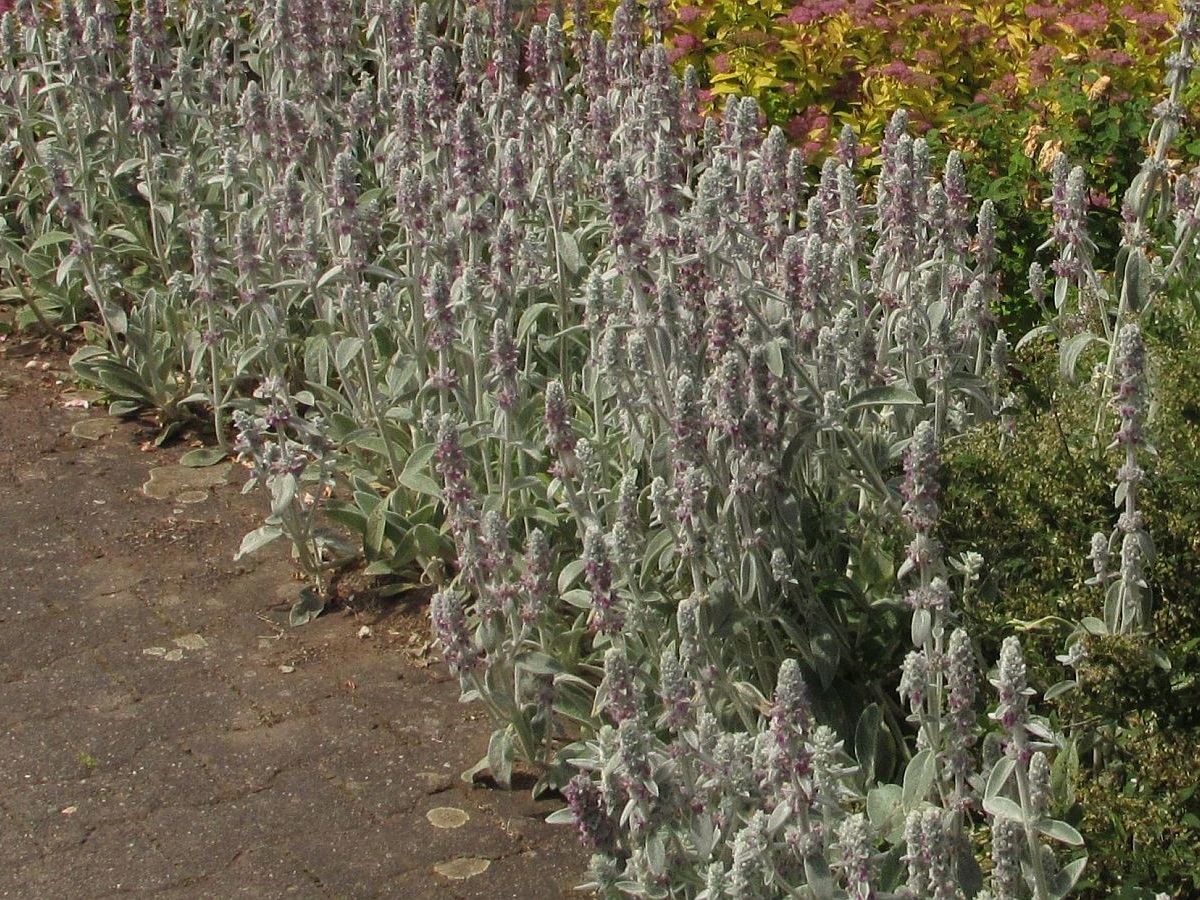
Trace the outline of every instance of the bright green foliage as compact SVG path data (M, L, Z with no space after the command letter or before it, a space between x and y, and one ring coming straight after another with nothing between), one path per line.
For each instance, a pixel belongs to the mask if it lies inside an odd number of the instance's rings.
M1195 679L1200 664L1200 598L1194 576L1200 565L1200 378L1194 363L1200 344L1194 326L1171 315L1148 326L1157 367L1157 406L1148 429L1158 457L1146 463L1149 476L1142 506L1159 548L1151 575L1152 605L1149 634L1133 637L1084 635L1087 657L1077 669L1079 687L1058 697L1060 727L1081 727L1080 766L1071 779L1080 817L1075 823L1087 841L1091 859L1086 880L1094 897L1107 896L1118 885L1127 897L1152 897L1151 886L1196 891L1200 860L1200 820L1194 808L1196 746L1200 745L1200 687ZM949 477L941 537L950 546L976 550L993 562L991 579L969 605L968 615L987 623L976 631L993 634L1015 621L1028 623L1024 640L1035 686L1043 691L1060 678L1059 655L1073 623L1098 614L1104 603L1100 589L1083 583L1092 574L1084 555L1091 530L1107 528L1111 515L1110 483L1115 453L1089 449L1089 387L1069 388L1059 382L1052 355L1022 360L1013 385L1027 409L1014 436L1001 449L995 431L978 432L958 443L945 459Z
M675 0L666 11L664 34L679 65L695 65L714 112L729 94L755 96L770 122L781 125L812 160L831 150L844 124L853 125L864 148L875 147L893 110L909 109L914 126L944 148L962 151L973 196L995 202L1001 229L1003 293L996 310L1014 325L1030 326L1038 312L1022 300L1024 276L1050 219L1042 203L1042 187L1055 152L1062 151L1087 171L1093 199L1093 235L1103 254L1116 248L1122 192L1137 171L1154 101L1163 89L1163 45L1178 14L1178 2L1126 1L986 4L967 0L914 4L869 0L794 2L787 0L722 0L693 4ZM609 0L592 14L604 31L616 3ZM1180 143L1187 159L1200 156L1200 139L1190 136Z

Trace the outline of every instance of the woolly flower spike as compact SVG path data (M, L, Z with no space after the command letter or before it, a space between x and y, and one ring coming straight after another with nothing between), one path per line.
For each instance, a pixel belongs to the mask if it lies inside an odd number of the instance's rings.
M595 630L603 634L611 634L619 630L621 622L620 616L614 608L616 593L614 587L610 547L608 537L594 525L590 525L584 537L583 556L585 566L584 570L591 590L591 599L593 607L592 624Z
M540 529L535 529L527 537L523 556L524 560L524 571L520 583L523 601L520 612L522 620L527 624L534 624L554 594L554 579L549 541Z
M643 216L631 196L627 170L621 162L610 161L604 169L604 178L609 215L612 226L612 240L615 247L625 254L632 254L637 259L638 242L641 232Z
M1003 642L1000 655L997 677L990 681L999 693L999 703L995 712L990 717L1012 734L1023 728L1027 715L1028 697L1034 693L1026 684L1026 665L1024 660L1019 639L1014 636L1009 636Z
M578 774L569 781L564 791L566 801L579 832L582 843L589 849L596 851L610 848L616 836L616 828L607 811L602 790L599 786L584 774Z
M907 524L916 531L926 533L932 531L939 513L938 501L939 486L937 478L940 468L933 425L926 420L917 425L904 456L904 482L901 492L904 499L904 518Z
M769 847L766 815L761 811L757 811L737 834L733 843L733 859L726 887L728 896L745 900L768 896L765 885L764 871L769 864Z
M928 808L911 812L906 822L905 832L906 854L904 858L908 865L908 877L907 886L911 896L936 900L955 900L960 896L953 864L949 838L943 825L944 810Z
M992 885L997 900L1015 900L1022 896L1020 889L1021 881L1021 848L1024 835L1022 825L1015 820L997 816L992 819L992 847L991 852L993 864Z
M922 707L928 690L930 677L928 660L923 652L914 650L908 653L903 664L900 683L898 690L902 698L907 699L914 715L918 714Z
M1114 446L1136 447L1142 444L1144 439L1142 428L1145 413L1146 385L1146 353L1143 339L1139 326L1133 322L1122 327L1117 339L1116 354L1118 370L1120 378L1114 401L1121 423L1120 429L1115 436Z
M949 688L948 705L945 768L947 775L955 780L955 803L963 807L969 804L967 785L975 767L972 750L977 741L979 730L973 708L977 690L977 680L974 655L968 633L960 627L951 634L946 659L946 681Z
M431 618L436 638L442 646L445 660L454 672L460 674L471 669L479 659L479 653L474 646L468 627L461 599L455 591L443 590L434 594L431 600Z
M1050 797L1050 790L1051 770L1049 761L1043 752L1037 751L1032 755L1029 765L1029 783L1030 791L1029 798L1032 814L1036 821L1041 821L1047 817Z
M871 827L865 816L860 813L856 813L844 819L839 825L837 832L840 855L839 867L842 873L842 882L851 900L869 900L875 896L870 884L871 866L870 861L873 854L873 836Z
M429 328L426 336L428 345L432 349L440 351L450 347L456 336L457 329L452 304L450 278L445 266L439 262L434 267L430 275L428 289L425 302L425 312Z
M658 691L664 710L659 719L659 725L666 728L672 733L677 733L692 722L692 709L694 701L695 689L693 682L686 676L673 647L667 647L661 651L659 670L660 674Z
M635 681L633 668L624 649L615 645L606 651L604 658L604 689L608 702L604 710L614 723L619 724L626 719L636 716L639 710L638 690Z
M653 775L653 768L649 753L651 737L638 716L623 718L618 727L618 749L623 770L622 775L622 786L631 798L642 800L648 800L659 795L659 789ZM638 817L642 814L636 811L627 823L636 835L639 826Z
M561 456L573 453L578 439L573 431L570 421L567 401L565 391L561 382L556 380L547 384L545 394L545 422L547 431L546 446Z
M354 222L354 214L358 201L358 164L354 154L349 150L344 150L335 157L333 164L332 189L332 198L337 217L337 230L339 234L346 235L352 233Z
M1093 564L1094 576L1086 582L1089 584L1103 584L1107 582L1109 575L1109 564L1110 560L1109 537L1101 532L1095 532L1091 539L1089 555L1089 561Z
M490 356L496 381L496 403L499 408L506 411L512 409L519 398L517 384L518 364L518 352L507 324L502 318L497 318L494 323Z
M477 195L483 191L483 179L487 171L486 147L473 106L465 102L459 107L454 134L454 175L456 192L465 195Z
M447 503L452 506L465 504L472 498L473 491L467 479L467 462L460 443L457 426L449 416L443 416L437 424L437 440L434 453L435 471L443 478L443 496Z
M764 767L762 786L772 792L790 797L794 808L799 809L811 802L811 790L796 790L796 779L805 779L811 774L813 754L806 741L812 726L811 707L808 691L795 659L786 659L781 666L772 709L769 729L763 737Z
M811 701L798 663L793 657L784 660L780 667L771 714L773 728L789 728L802 735L808 732L811 726Z

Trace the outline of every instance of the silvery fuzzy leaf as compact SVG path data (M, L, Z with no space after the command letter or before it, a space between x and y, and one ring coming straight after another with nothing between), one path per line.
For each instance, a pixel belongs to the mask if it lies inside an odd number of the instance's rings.
M902 839L905 822L905 812L901 785L886 784L871 789L867 795L866 806L868 818L875 831L890 843L896 844Z
M585 568L585 561L581 559L577 559L565 565L560 571L558 581L558 589L560 593L566 593L568 589L579 577L583 572Z
M298 599L289 612L289 625L296 627L306 624L316 618L324 611L325 601L312 588L306 588L301 591Z
M661 876L666 872L666 847L661 831L655 831L646 838L645 849L647 864L652 875Z
M1007 783L1015 767L1015 761L1006 755L996 762L989 774L984 794L985 798L997 796Z
M179 464L184 467L197 468L209 467L220 462L229 456L229 452L221 448L198 448L185 453L180 459Z
M1060 373L1065 380L1074 381L1079 359L1083 352L1093 343L1102 340L1098 336L1089 331L1082 331L1063 342L1060 348Z
M932 615L930 610L920 608L915 610L914 609L911 628L911 638L914 646L921 647L932 637Z
M1064 866L1053 878L1050 885L1051 896L1057 900L1070 894L1083 871L1089 858L1084 856Z
M906 811L911 811L924 801L932 789L937 772L937 758L931 750L927 749L919 752L910 760L905 770L903 781L902 805Z
M1047 690L1043 695L1043 699L1049 701L1054 699L1078 688L1078 682L1071 680L1065 680L1057 683Z
M282 535L282 528L277 525L264 525L245 535L237 552L234 557L235 561L250 553L254 552Z
M570 232L558 232L557 237L557 251L566 269L572 274L577 274L583 269L584 265L576 239Z
M712 851L717 837L717 833L711 816L702 811L693 818L691 834L696 848L697 854L700 859L707 859Z
M1085 843L1082 835L1073 827L1067 823L1059 820L1048 820L1039 824L1038 829L1044 835L1074 846L1081 846Z
M986 812L994 817L1021 821L1025 819L1019 804L1009 798L1001 796L994 796L983 799L983 807Z
M853 397L844 406L847 412L858 409L894 406L920 406L925 403L913 390L896 385L888 385L866 389Z
M59 230L50 230L39 236L30 246L28 252L32 253L49 246L53 246L64 242L73 240L74 236L71 232Z
M767 830L770 834L774 835L785 825L789 818L791 813L791 804L785 800L778 803L772 811L767 824Z
M344 337L339 341L335 350L335 365L339 371L345 373L349 368L363 348L363 339L356 337Z
M506 727L495 731L490 738L487 755L488 767L497 783L506 788L511 787L512 768L515 756L515 747L510 729Z

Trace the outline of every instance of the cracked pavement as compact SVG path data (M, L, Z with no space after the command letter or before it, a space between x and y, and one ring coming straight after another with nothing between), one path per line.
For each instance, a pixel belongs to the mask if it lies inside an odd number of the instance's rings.
M75 424L105 415L70 385L63 357L8 344L0 354L0 532L7 537L0 594L0 898L207 897L367 898L574 897L587 861L571 830L542 821L559 803L463 783L458 776L485 753L491 725L479 708L458 704L458 688L441 664L421 656L427 630L425 605L413 599L369 610L340 609L296 630L280 626L299 587L282 543L234 563L241 536L261 523L265 496L242 496L237 466L227 480L156 499L141 490L153 467L173 466L183 451L153 448L145 422Z

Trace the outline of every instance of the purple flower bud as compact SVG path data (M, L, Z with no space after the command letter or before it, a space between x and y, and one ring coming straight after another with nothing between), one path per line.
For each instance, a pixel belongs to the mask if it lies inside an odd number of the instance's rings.
M992 877L992 887L998 900L1013 900L1024 895L1022 888L1023 880L1021 872L1022 848L1025 836L1022 824L1012 819L996 816L991 819L992 842L991 855L993 864Z
M873 900L874 892L870 884L874 837L871 827L865 816L860 813L855 813L842 820L837 829L838 842L840 849L840 856L838 864L842 874L842 883L850 900Z
M904 858L908 865L908 878L906 886L913 896L933 900L956 900L960 897L950 841L943 822L944 810L927 808L912 811L906 820L905 833L906 852Z
M664 709L659 721L660 726L666 728L673 734L688 726L693 720L692 713L696 691L695 685L685 672L673 647L668 647L663 649L660 655L658 695Z
M555 594L555 586L552 568L552 557L548 539L540 529L534 529L527 537L523 554L524 570L520 583L522 594L521 618L527 624L534 624Z
M547 431L546 446L561 457L573 452L577 443L577 439L570 421L567 399L562 383L556 380L547 384L545 394L545 422Z
M569 781L564 791L566 801L579 832L582 843L590 850L599 851L611 850L615 848L617 829L608 812L601 788L584 774L578 774Z
M424 307L427 325L426 339L430 348L439 351L449 348L457 337L458 331L452 301L449 275L444 265L439 262L435 264L431 273Z
M480 653L475 647L467 624L465 612L460 598L457 593L451 590L442 590L433 595L430 606L432 624L436 638L443 648L443 655L451 670L458 674L468 672L480 660Z
M442 477L443 485L443 497L449 505L460 506L469 502L473 495L473 490L467 478L468 467L459 437L457 426L449 416L443 416L437 423L437 440L434 454L435 472Z
M606 651L604 657L604 675L602 689L607 700L604 711L612 722L618 725L626 719L635 718L641 710L640 693L635 681L635 672L624 649L614 645Z
M726 889L729 896L741 900L757 900L768 896L764 874L770 865L771 856L767 828L768 819L764 811L758 810L737 833L733 840L732 861Z
M589 525L584 537L583 548L584 572L590 588L593 611L589 624L600 634L613 634L621 628L622 618L615 608L617 597L613 582L613 570L608 537L594 525Z
M933 530L939 513L938 498L939 490L938 475L940 467L933 425L926 420L917 425L904 456L904 481L901 491L904 502L904 518L907 524L916 531L928 533Z
M1000 696L996 711L989 716L1011 734L1016 734L1019 730L1023 731L1027 716L1028 697L1034 692L1026 685L1026 666L1023 656L1019 639L1014 636L1008 636L1003 642L1000 655L997 678L990 680Z

